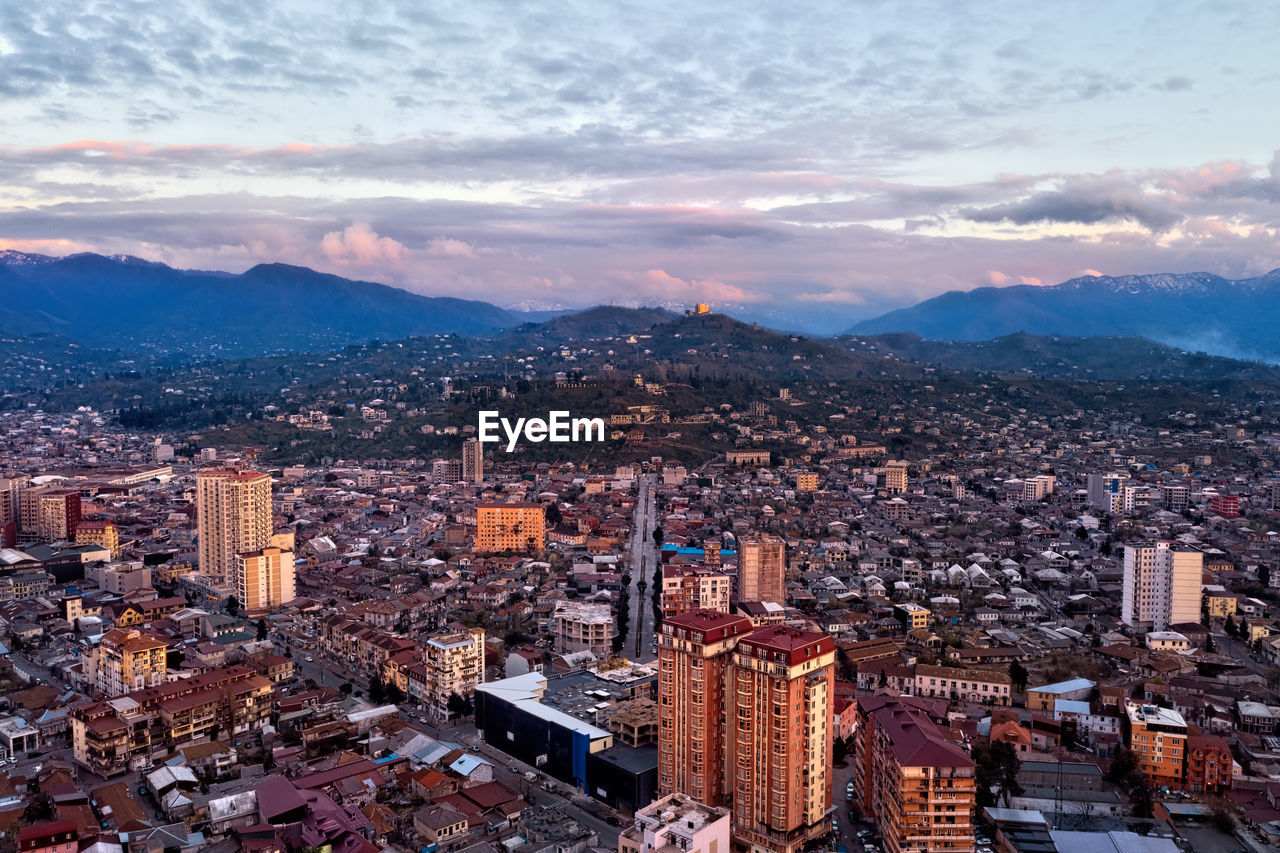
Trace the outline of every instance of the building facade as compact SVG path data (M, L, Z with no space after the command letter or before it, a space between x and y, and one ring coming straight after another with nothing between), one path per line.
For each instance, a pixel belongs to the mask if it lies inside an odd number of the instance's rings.
M755 629L747 617L712 611L698 611L665 618L657 638L659 675L658 692L659 752L658 790L660 794L686 793L701 803L716 806L729 804L729 779L726 769L726 677L732 651L739 639Z
M87 681L97 693L110 697L120 696L133 691L165 683L167 668L166 659L167 645L165 641L139 630L118 628L106 633L96 647L84 657L83 669Z
M426 640L422 647L422 658L427 677L424 702L435 719L449 719L449 698L455 695L468 700L473 696L478 685L484 682L485 660L485 630L478 628L435 636Z
M671 566L664 566L661 604L664 619L698 610L709 610L726 613L730 611L731 578L727 575L704 568Z
M296 597L296 581L293 552L274 546L236 555L235 588L237 596L248 617L259 616L275 610Z
M555 652L562 653L589 651L602 659L608 657L612 650L612 642L616 632L616 626L611 606L605 604L571 601L559 601L552 617L552 630Z
M476 551L490 553L506 551L530 553L544 550L546 533L545 508L539 504L520 502L481 504L477 509Z
M272 531L271 480L268 474L246 470L216 470L199 472L196 485L198 554L200 573L212 577L222 584L232 584L237 568L237 555L265 548L270 542Z
M618 853L669 853L675 849L683 853L729 853L730 841L730 819L728 809L708 806L687 795L672 792L636 812L633 824L619 835Z
M477 439L468 439L463 442L462 450L461 471L462 479L468 483L477 484L484 483L484 463L483 444Z
M75 528L75 541L76 545L98 544L110 551L113 558L118 558L121 550L118 527L112 523L104 521L81 521Z
M883 470L885 490L892 494L901 494L906 492L908 488L909 463L905 461L894 460L886 463Z
M1125 745L1136 757L1139 771L1154 789L1165 786L1175 790L1183 790L1187 745L1187 726L1181 714L1173 710L1126 701L1125 714L1121 719Z
M835 645L828 635L776 625L755 628L747 617L700 610L664 621L659 636L659 794L684 793L710 805L731 804L731 836L735 849L761 853L794 853L829 832L830 786L828 777L832 751Z
M886 695L859 697L854 750L855 792L865 814L875 817L883 835L885 853L971 853L975 848L973 815L976 804L976 767L968 754L949 737L928 711L926 700Z
M23 489L18 492L20 517L19 526L24 536L37 538L48 541L60 541L73 539L81 517L81 497L79 491L74 489L62 489L50 486Z
M1172 624L1200 622L1201 580L1203 569L1203 553L1194 551L1176 551L1169 542L1158 542L1150 545L1125 546L1121 610L1122 621L1134 627L1162 631Z
M738 643L733 653L726 690L732 711L724 716L728 734L727 766L732 779L734 840L751 853L795 853L829 832L827 813L832 801L828 773L831 765L834 694L835 643L827 635L778 625L756 629Z
M765 536L741 543L738 556L738 598L742 601L768 601L785 605L785 571L786 567L785 544L779 537Z

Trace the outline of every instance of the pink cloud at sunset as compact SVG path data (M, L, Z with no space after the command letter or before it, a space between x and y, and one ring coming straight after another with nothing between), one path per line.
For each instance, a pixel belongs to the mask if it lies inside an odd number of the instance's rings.
M381 237L366 224L356 223L339 232L335 231L326 234L321 241L321 250L330 261L342 265L400 264L407 256L408 250L403 244L389 237Z
M1044 282L1040 278L1022 275L1009 275L996 270L988 270L987 275L988 280L992 285L999 286L1004 286L1013 284L1017 284L1037 286L1043 286Z

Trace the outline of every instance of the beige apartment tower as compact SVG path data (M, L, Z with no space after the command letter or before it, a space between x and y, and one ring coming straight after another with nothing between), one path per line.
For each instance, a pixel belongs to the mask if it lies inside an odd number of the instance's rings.
M779 537L765 536L743 542L740 547L738 573L738 601L764 601L785 604L785 570L786 566L785 543Z
M297 597L293 552L275 546L238 554L235 581L236 594L248 616L256 616L271 612Z
M462 479L466 482L474 484L481 484L484 480L484 460L483 445L478 439L468 439L463 442L462 455Z
M199 569L202 574L214 577L224 584L234 583L238 568L237 555L260 550L269 545L272 532L271 481L268 474L247 470L216 470L200 472L197 477L197 525Z
M884 471L885 488L889 493L898 494L905 493L908 488L908 481L909 463L901 460L887 461Z
M732 776L732 835L737 846L752 853L796 853L829 832L827 814L831 804L829 769L831 765L836 645L828 635L778 625L759 628L738 643L733 653L726 690L732 711L725 716L728 730L726 764Z
M1123 622L1135 627L1159 631L1179 623L1198 623L1200 619L1203 553L1195 551L1176 551L1169 542L1158 542L1153 544L1125 547L1121 615Z

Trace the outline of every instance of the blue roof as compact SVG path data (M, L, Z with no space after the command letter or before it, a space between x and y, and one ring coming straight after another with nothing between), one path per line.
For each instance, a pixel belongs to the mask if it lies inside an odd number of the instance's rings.
M1087 715L1091 713L1090 703L1083 701L1059 699L1055 701L1054 710L1056 712L1073 713Z
M449 766L450 770L463 776L467 776L478 767L482 765L488 765L491 763L476 755L466 754L459 758Z
M674 552L679 555L691 555L704 556L704 549L663 544L663 552ZM736 556L736 551L722 549L720 553L723 556Z
M1095 682L1084 678L1076 678L1069 680L1047 685L1032 688L1027 692L1038 692L1043 693L1058 694L1090 689L1097 685Z

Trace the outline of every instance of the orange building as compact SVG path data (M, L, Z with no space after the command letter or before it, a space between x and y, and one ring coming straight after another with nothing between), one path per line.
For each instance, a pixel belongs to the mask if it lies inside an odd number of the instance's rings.
M725 774L725 675L732 651L739 638L754 630L750 619L721 612L700 610L670 617L663 622L658 638L659 794L684 793L707 805L717 806L729 803Z
M516 552L536 552L545 549L546 534L545 509L541 504L522 502L481 504L477 509L476 551L487 553L507 551Z
M1187 726L1182 716L1174 710L1126 701L1122 724L1126 747L1132 751L1137 759L1139 770L1153 788L1165 786L1180 791L1184 784L1184 768L1187 744Z
M1186 741L1186 769L1185 790L1191 793L1221 794L1231 789L1233 777L1233 756L1228 742L1224 737L1200 735L1189 735Z
M931 703L921 698L876 695L859 697L854 754L854 786L865 814L876 818L883 835L885 853L971 853L975 848L973 813L976 806L976 768L970 756L932 719L928 709ZM939 705L938 713L946 713Z

